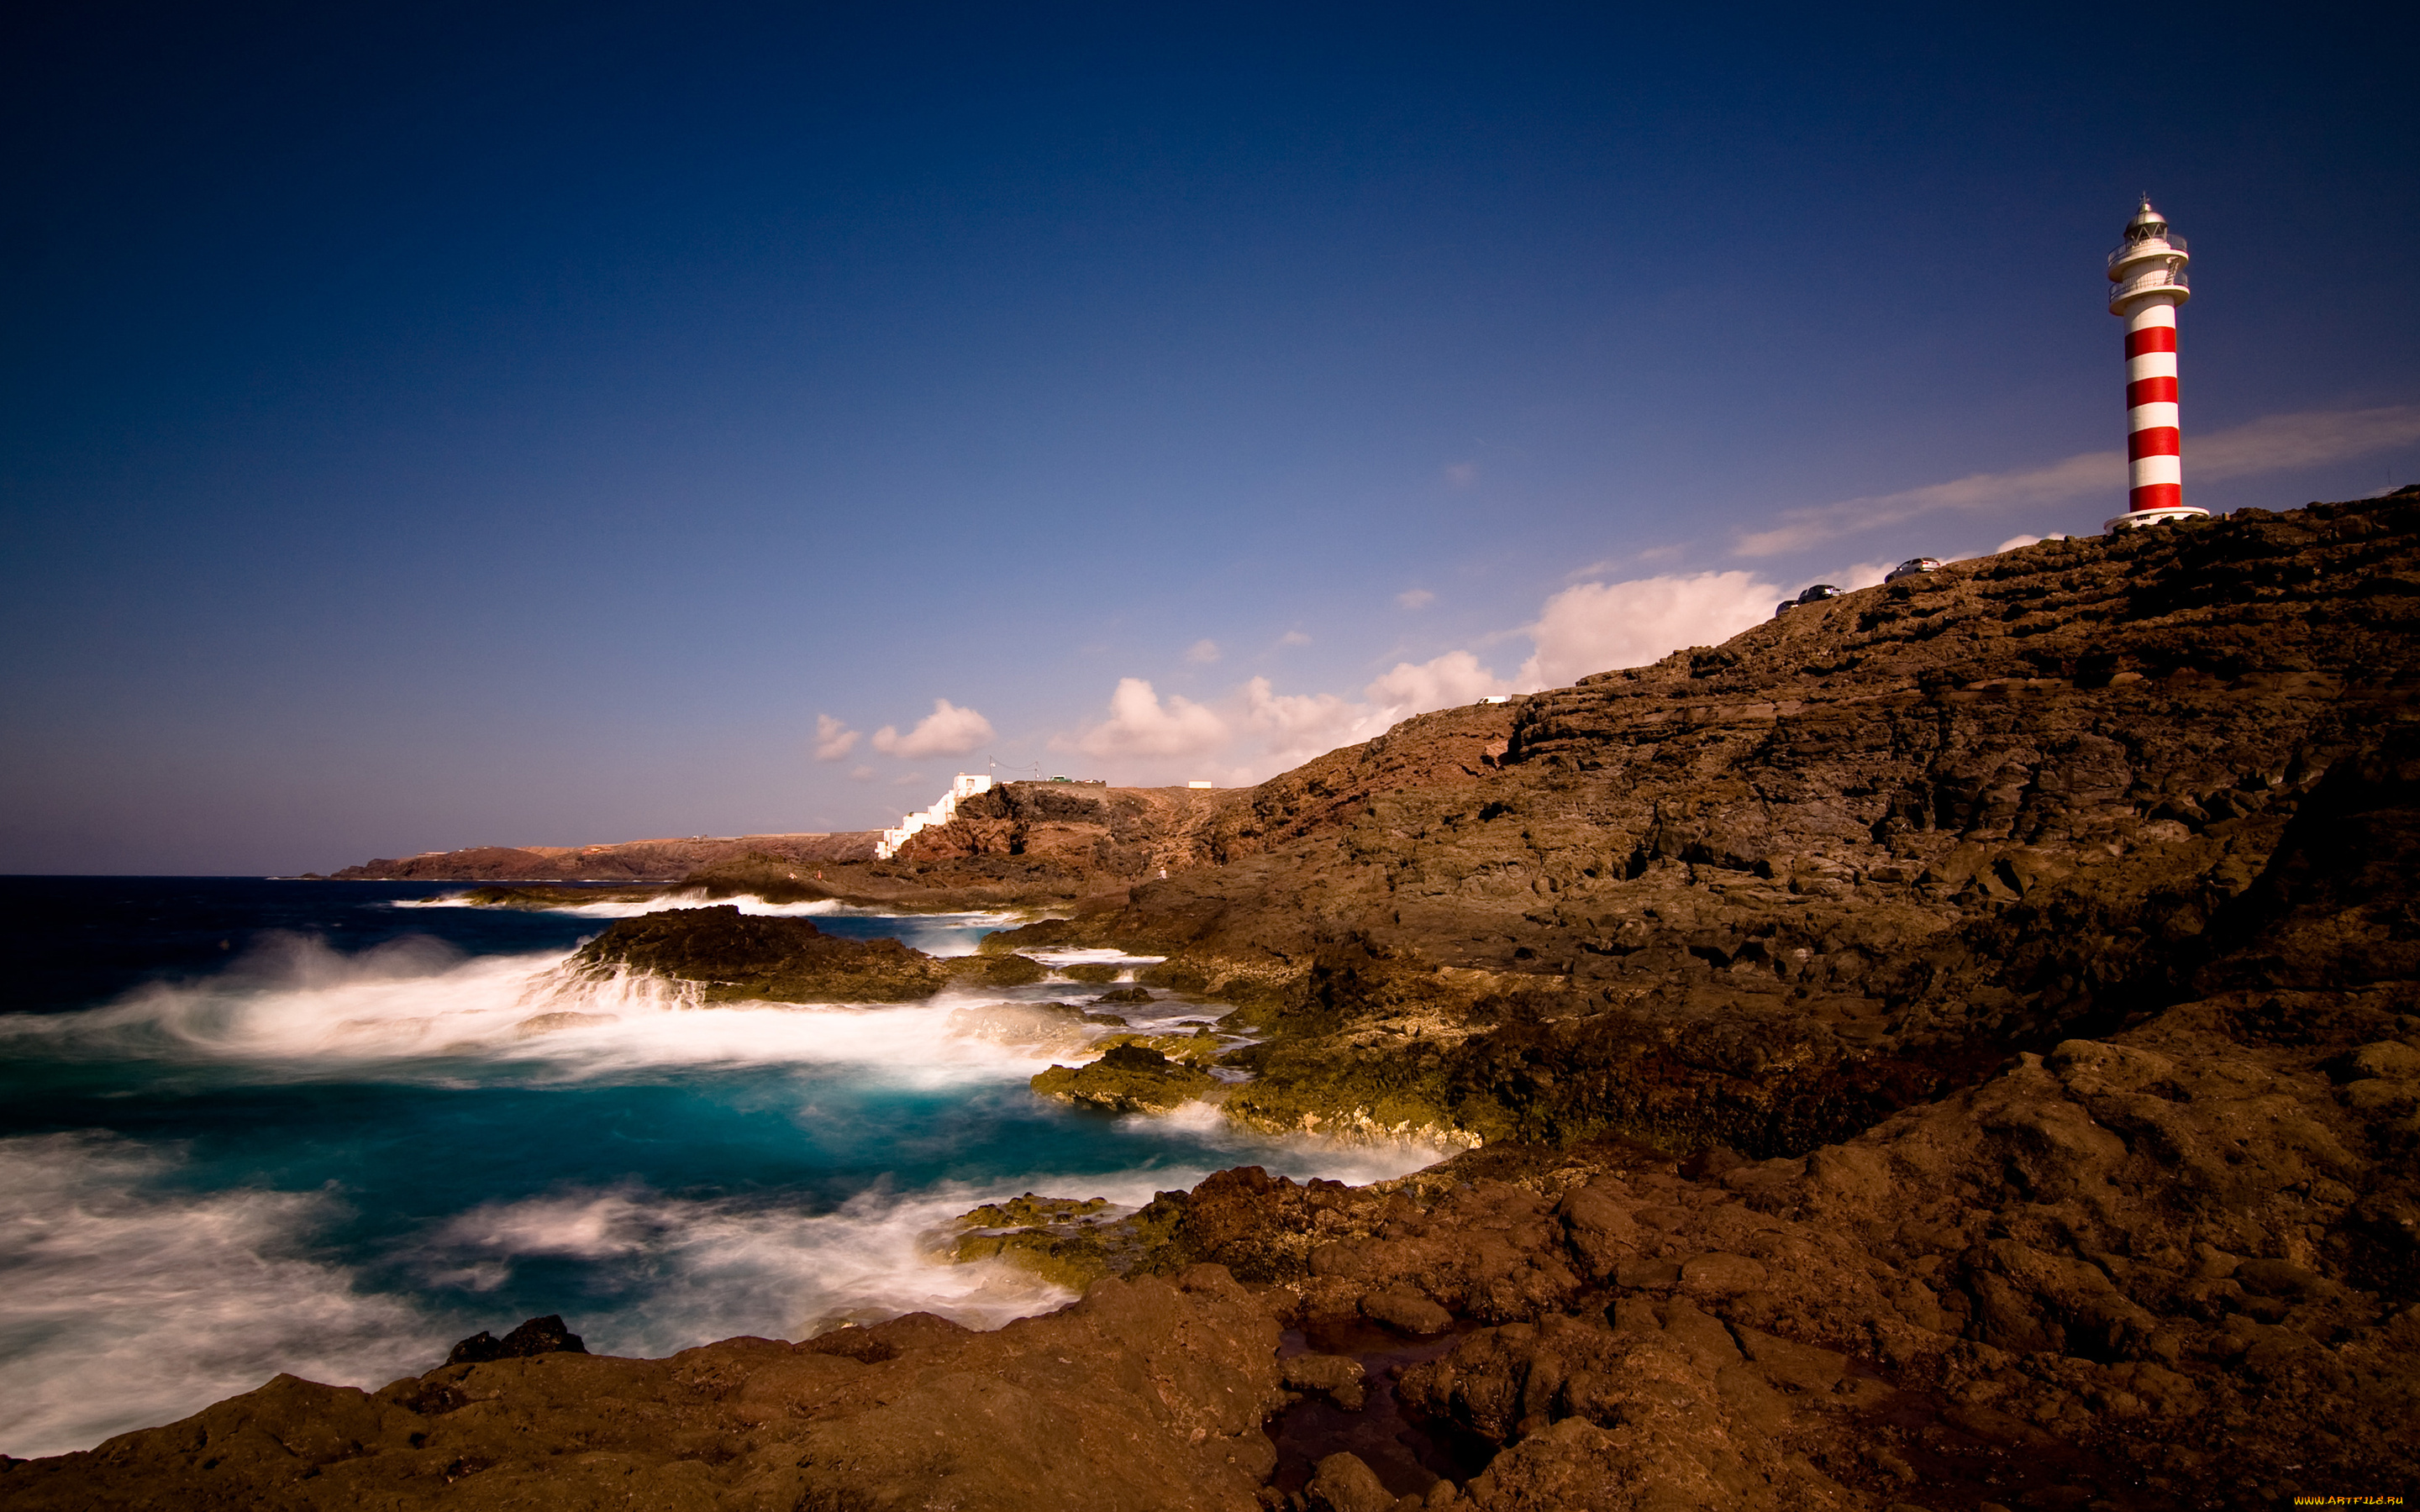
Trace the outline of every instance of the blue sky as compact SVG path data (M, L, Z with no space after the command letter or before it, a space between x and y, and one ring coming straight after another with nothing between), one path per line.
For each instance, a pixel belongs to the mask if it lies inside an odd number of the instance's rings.
M93 8L8 23L0 519L0 871L290 872L447 846L876 826L985 763L1130 781L1255 779L1424 705L1575 677L1730 633L1784 590L2052 532L2089 533L2122 505L2119 328L2100 305L2101 257L2146 188L2194 244L2196 296L2181 316L2187 498L2216 509L2358 496L2420 477L2409 18L2384 8L2196 10L2159 37L2113 28L2106 13L1352 7L428 8L365 17L320 8Z

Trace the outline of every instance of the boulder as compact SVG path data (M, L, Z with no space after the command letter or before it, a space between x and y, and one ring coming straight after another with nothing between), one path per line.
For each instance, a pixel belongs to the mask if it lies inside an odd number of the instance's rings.
M1446 1309L1425 1297L1406 1288L1369 1293L1360 1301L1361 1311L1373 1320L1402 1333L1416 1335L1431 1335L1444 1332L1451 1326L1452 1317Z
M1316 1512L1391 1512L1398 1499L1387 1489L1365 1462L1350 1452L1338 1452L1319 1460L1305 1492L1305 1501Z
M526 1358L555 1352L588 1353L582 1336L570 1333L560 1315L548 1315L525 1320L500 1339L484 1330L456 1344L448 1356L447 1365L477 1364L500 1360Z

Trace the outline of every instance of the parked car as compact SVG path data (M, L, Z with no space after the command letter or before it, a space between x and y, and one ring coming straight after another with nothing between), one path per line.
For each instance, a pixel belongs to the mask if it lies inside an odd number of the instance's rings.
M1929 573L1942 566L1940 560L1928 557L1916 557L1903 562L1885 576L1885 584L1895 582L1904 578Z
M1776 616L1795 607L1818 602L1841 595L1842 591L1835 585L1819 583L1807 588L1794 600L1786 600L1777 605L1776 611Z

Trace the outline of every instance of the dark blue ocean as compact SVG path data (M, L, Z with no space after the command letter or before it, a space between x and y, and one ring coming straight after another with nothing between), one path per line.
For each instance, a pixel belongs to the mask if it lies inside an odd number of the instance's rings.
M0 877L0 1453L48 1455L184 1415L281 1372L369 1388L436 1365L456 1338L557 1312L599 1352L655 1355L737 1334L788 1337L923 1307L984 1327L1063 1304L1067 1295L1003 1266L951 1266L932 1254L951 1217L985 1199L1030 1191L1136 1204L1231 1165L1365 1180L1417 1168L1443 1152L1241 1136L1204 1108L1161 1119L1079 1115L1032 1098L1025 1080L1072 1046L1021 1032L1016 1003L1081 1000L1102 989L1058 980L899 1007L685 1006L642 985L576 983L556 968L629 904L519 913L426 902L458 887L248 879ZM1006 918L861 915L744 903L760 912L816 912L820 928L961 954ZM1166 999L1138 1027L1218 1016L1223 1004Z

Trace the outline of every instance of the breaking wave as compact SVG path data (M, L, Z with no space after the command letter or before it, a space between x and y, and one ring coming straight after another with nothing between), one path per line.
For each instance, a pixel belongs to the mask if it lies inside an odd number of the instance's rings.
M1437 1147L1253 1135L1198 1103L1165 1116L1097 1117L1037 1103L1023 1082L1111 1028L1045 1005L1082 995L1072 982L950 993L908 1006L688 1004L659 981L575 978L566 949L477 955L414 936L346 954L311 934L269 935L215 975L154 984L80 1012L0 1015L0 1053L13 1095L47 1099L34 1127L100 1129L0 1136L0 1450L50 1455L182 1416L283 1372L365 1388L435 1365L454 1338L557 1310L601 1352L657 1355L741 1333L787 1337L923 1309L984 1328L1060 1304L1071 1294L1001 1261L950 1265L935 1253L956 1213L1025 1190L1133 1207L1236 1164L1357 1182L1400 1175L1453 1152ZM1168 995L1117 1010L1133 1029L1188 1031L1225 1010ZM1062 964L1141 963L1111 952L1066 951Z
M435 941L407 938L348 955L311 936L270 938L226 971L213 977L147 986L111 1005L72 1014L0 1016L0 1043L14 1051L86 1058L142 1058L247 1063L255 1072L291 1075L413 1074L451 1078L479 1064L547 1078L623 1076L654 1069L783 1065L847 1067L918 1087L1031 1076L1063 1042L1017 1044L1013 1037L974 1032L963 1012L1001 999L998 994L948 993L923 1003L875 1006L740 1003L697 1006L662 980L628 975L598 980L565 972L571 952L468 957Z
M198 1193L157 1189L181 1164L177 1155L108 1134L84 1133L0 1138L0 1450L26 1458L83 1448L116 1432L178 1419L221 1397L256 1387L281 1370L327 1382L368 1387L440 1362L453 1335L411 1299L360 1291L348 1269L311 1255L308 1240L339 1208L332 1195L240 1189Z
M621 919L677 909L730 905L748 915L843 919L877 919L885 921L884 933L932 955L971 954L982 933L1023 922L1021 914L995 911L905 915L828 900L773 903L750 893L714 898L700 890L691 889L640 898L605 898L592 903L570 903L529 911L579 918ZM487 909L500 905L477 902L466 891L422 899L395 901L388 905L399 909L458 908ZM1087 959L1101 952L1060 952L1073 959Z

